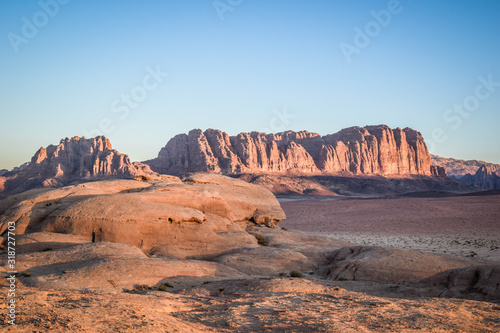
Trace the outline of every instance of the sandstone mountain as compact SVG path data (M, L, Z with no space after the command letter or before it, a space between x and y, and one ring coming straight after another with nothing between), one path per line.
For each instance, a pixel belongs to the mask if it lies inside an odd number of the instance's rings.
M431 160L433 165L442 167L446 168L447 174L451 177L457 179L468 174L474 175L484 164L492 172L500 171L500 164L495 164L477 160L463 160L451 158L446 158L435 155L431 155Z
M91 139L77 137L62 139L58 145L50 145L45 148L40 148L30 161L11 171L0 174L0 193L7 194L18 193L29 189L43 187L60 187L70 183L107 178L131 178L140 175L152 173L147 165L131 162L128 156L113 149L109 140L102 135Z
M500 189L500 170L493 172L490 168L483 164L476 172L474 175L470 174L467 174L459 179L460 181L476 187L482 190Z
M445 170L431 166L431 159L423 138L419 132L409 128L402 129L398 128L392 129L384 125L379 126L351 127L334 134L323 136L305 131L298 132L290 131L274 134L266 134L257 132L243 133L233 136L219 130L209 129L204 132L199 129L192 130L187 134L180 134L171 139L159 153L157 158L146 162L154 171L171 174L183 174L197 172L206 172L227 174L264 173L305 175L318 174L337 174L341 173L396 176L417 175L445 175Z

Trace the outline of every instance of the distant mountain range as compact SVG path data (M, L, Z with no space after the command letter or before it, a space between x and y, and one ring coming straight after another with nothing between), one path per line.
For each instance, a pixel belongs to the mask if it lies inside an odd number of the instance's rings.
M500 166L476 161L464 161L430 156L421 133L409 128L402 129L379 126L353 127L325 136L305 131L297 132L290 131L274 134L266 134L257 132L243 133L233 136L219 130L209 129L205 131L195 129L186 134L180 134L171 139L159 153L157 158L141 163L132 163L127 155L113 149L109 140L102 136L89 139L77 137L62 139L59 144L39 149L30 161L10 171L0 169L0 194L4 196L36 188L56 187L106 178L133 178L139 176L154 177L157 173L178 175L182 176L198 172L220 173L237 177L266 186L276 193L329 194L369 193L376 194L432 190L442 190L463 192L478 189L499 188L498 171ZM449 174L469 185L462 184L447 177L445 168L449 169Z
M447 173L450 177L473 186L479 189L485 190L494 189L500 189L500 164L487 163L487 162L475 160L462 160L451 158L445 158L434 155L431 155L432 164L445 168Z
M500 171L500 164L495 164L477 160L463 160L451 158L446 158L435 155L431 155L431 160L433 165L440 166L446 168L448 176L457 178L457 179L468 174L474 174L484 165L492 172Z

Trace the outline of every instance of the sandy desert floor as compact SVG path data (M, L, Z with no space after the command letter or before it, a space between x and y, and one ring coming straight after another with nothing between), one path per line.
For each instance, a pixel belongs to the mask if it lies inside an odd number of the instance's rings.
M331 235L336 238L357 244L377 245L420 250L429 252L453 254L461 256L471 256L489 260L500 261L500 195L490 195L488 196L470 196L448 197L371 199L311 200L283 200L281 204L288 218L279 225L291 230L313 231Z

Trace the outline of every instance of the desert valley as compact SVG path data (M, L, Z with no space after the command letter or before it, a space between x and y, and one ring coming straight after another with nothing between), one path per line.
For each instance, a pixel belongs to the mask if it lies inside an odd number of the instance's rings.
M2 272L0 303L4 314L15 313L16 327L8 324L14 317L4 316L4 331L17 332L496 332L500 331L500 165L477 161L465 161L431 155L419 131L381 126L349 127L331 135L290 131L272 134L253 132L231 136L219 130L195 130L175 136L162 148L155 159L133 163L127 155L116 151L106 137L62 139L59 144L40 148L30 161L12 170L0 170L0 231L3 235ZM15 289L15 310L11 312L9 290ZM15 266L9 261L15 251Z

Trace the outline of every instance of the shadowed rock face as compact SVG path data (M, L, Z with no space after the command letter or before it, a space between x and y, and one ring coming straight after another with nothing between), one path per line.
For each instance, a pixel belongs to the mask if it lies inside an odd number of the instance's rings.
M90 139L77 137L62 139L58 145L51 145L45 148L41 147L32 158L30 163L25 164L21 167L0 175L0 192L7 194L18 193L29 189L41 187L59 187L72 182L84 181L107 178L132 178L139 175L152 173L148 166L138 163L132 163L127 155L120 153L112 148L110 141L103 136Z
M480 168L484 165L492 172L500 171L500 164L488 163L484 161L472 160L463 160L451 158L446 158L434 155L431 155L431 160L433 165L438 166L444 167L448 175L453 178L458 179L468 174L474 175Z
M464 258L457 258L411 250L370 246L355 246L353 247L345 247L332 252L331 264L322 268L322 273L327 279L342 280L375 281L385 283L396 283L415 282L421 279L429 277L448 269L473 265L475 261Z
M460 181L476 187L482 190L496 189L500 189L500 171L492 172L486 165L482 165L476 172L474 175L468 174L459 179Z
M192 130L187 134L181 134L171 139L161 151L156 159L146 162L157 172L173 174L180 174L194 172L208 172L228 174L253 173L330 174L345 172L356 174L400 175L435 175L444 173L436 170L431 173L431 159L423 138L420 133L409 128L401 129L391 129L383 124L378 126L351 127L334 134L323 136L305 131L297 132L289 131L276 134L267 134L255 132L243 133L230 137L227 133L217 130L209 129L204 132L199 129Z
M500 165L476 160L462 160L450 158L445 158L433 155L431 156L432 163L437 166L446 168L446 172L450 177L459 181L483 190L500 189Z
M255 237L245 231L246 226L263 225L271 228L286 217L274 195L265 188L238 180L219 175L201 174L190 177L184 183L174 177L166 176L157 178L149 183L131 180L113 180L93 182L56 189L42 189L29 191L8 197L0 202L0 233L5 234L9 221L16 221L16 235L38 232L70 234L81 236L87 240L130 244L138 247L146 253L157 253L179 258L217 255L236 248L253 247L258 246Z
M433 293L429 292L430 296L451 297L464 297L481 300L500 300L500 265L486 265L484 266L468 267L451 269L436 275L420 281L418 285L425 287L431 287Z

